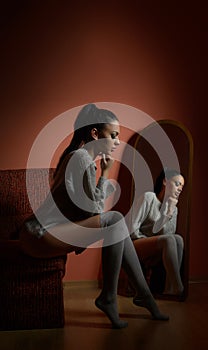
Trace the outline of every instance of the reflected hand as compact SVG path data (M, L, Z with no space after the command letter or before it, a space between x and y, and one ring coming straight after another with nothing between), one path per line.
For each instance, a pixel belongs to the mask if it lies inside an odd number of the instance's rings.
M167 215L172 215L176 206L177 206L178 200L176 198L172 197L168 197L167 200Z

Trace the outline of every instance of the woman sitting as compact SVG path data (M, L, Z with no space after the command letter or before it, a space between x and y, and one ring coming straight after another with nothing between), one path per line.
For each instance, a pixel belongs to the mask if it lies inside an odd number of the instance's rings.
M166 279L164 293L165 294L181 295L183 291L183 284L181 279L180 270L182 261L184 244L182 236L176 234L177 218L178 211L177 206L178 200L184 185L184 178L178 171L170 169L164 169L157 179L155 185L154 192L146 192L138 198L133 208L131 237L140 260L145 266L153 266L162 260L166 274Z

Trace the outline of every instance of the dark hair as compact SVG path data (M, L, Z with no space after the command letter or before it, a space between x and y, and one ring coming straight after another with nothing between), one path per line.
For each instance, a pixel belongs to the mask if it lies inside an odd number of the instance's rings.
M174 169L172 169L164 168L161 172L157 178L155 182L154 189L155 194L157 195L161 192L163 184L163 180L165 179L169 179L168 180L175 176L181 175L182 174L178 171Z
M97 108L95 104L87 104L79 112L74 124L74 133L71 141L67 148L65 149L60 158L54 174L55 176L66 155L78 149L82 144L87 142L92 141L91 135L90 133L93 128L97 128L98 131L100 131L104 128L106 124L111 123L114 121L119 121L115 114L108 110L104 109Z

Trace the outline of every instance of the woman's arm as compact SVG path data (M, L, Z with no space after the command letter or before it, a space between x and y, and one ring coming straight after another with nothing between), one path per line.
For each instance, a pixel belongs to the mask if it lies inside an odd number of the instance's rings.
M71 159L67 169L66 181L66 185L68 193L70 197L75 203L80 208L92 214L92 215L103 211L104 207L105 198L115 191L115 187L111 183L104 175L107 176L108 166L105 167L104 171L101 170L101 176L96 185L96 168L95 164L92 159L88 154L86 150L80 150L75 153Z
M177 215L178 211L176 206L178 201L176 199L169 197L162 207L159 218L155 223L153 227L153 234L170 234L170 233L174 234L176 231L177 219Z
M145 193L139 197L133 204L132 211L132 217L131 224L132 222L131 229L131 238L134 239L141 237L145 237L144 236L140 231L140 228L145 219L147 218L151 204L151 200L148 195L148 193Z
M154 192L146 192L137 200L133 206L132 215L132 229L131 227L132 236L131 234L132 239L143 237L149 237L155 235L175 233L176 229L177 217L177 207L172 202L168 201L160 208L160 204Z
M96 186L96 171L94 166L88 168L86 171L84 179L84 186L85 192L89 198L93 201L97 203L96 206L98 208L99 212L103 212L105 199L115 191L115 188L111 182L107 179L109 175L109 171L113 164L114 160L112 157L103 155L100 161L101 173L101 175Z

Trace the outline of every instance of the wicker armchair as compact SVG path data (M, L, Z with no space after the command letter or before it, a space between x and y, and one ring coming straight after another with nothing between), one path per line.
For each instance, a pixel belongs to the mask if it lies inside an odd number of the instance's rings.
M27 256L22 253L19 246L18 235L18 231L25 217L32 213L32 210L28 199L27 190L33 194L32 195L33 206L38 207L45 198L47 194L47 184L53 173L53 169L31 169L27 170L27 189L26 188L26 169L17 169L13 170L0 170L0 277L0 330L26 329L43 328L56 328L65 326L64 325L63 277L65 273L66 255L57 258L43 259L38 259Z

